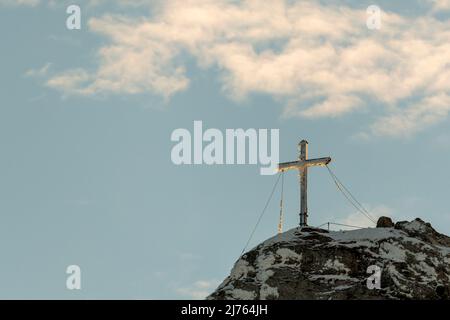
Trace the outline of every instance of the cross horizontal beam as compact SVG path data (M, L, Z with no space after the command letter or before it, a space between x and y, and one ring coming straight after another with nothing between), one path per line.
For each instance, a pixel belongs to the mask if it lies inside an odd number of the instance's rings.
M304 160L293 161L289 162L281 163L278 166L278 171L284 171L296 169L302 169L306 167L319 166L325 166L331 162L331 158L329 157L325 157L323 158L312 159Z

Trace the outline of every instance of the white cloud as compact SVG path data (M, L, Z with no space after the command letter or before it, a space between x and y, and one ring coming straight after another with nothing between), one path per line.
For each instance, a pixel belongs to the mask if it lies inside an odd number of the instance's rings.
M450 95L444 94L439 94L439 95L427 97L421 101L403 110L396 111L377 120L372 126L373 133L377 135L392 136L408 136L429 126L442 121L446 119L450 111Z
M53 77L47 81L47 86L54 88L57 88L67 93L68 92L75 94L89 94L89 88L83 88L83 86L86 82L91 80L92 76L88 72L83 69L74 69L68 71L64 73Z
M25 76L30 77L43 77L47 75L49 70L52 65L51 63L46 63L45 65L40 68L36 69L30 69L25 72Z
M335 96L328 96L325 100L315 104L303 110L298 111L297 108L294 108L293 115L297 115L302 116L308 118L317 118L326 116L333 117L341 116L340 115L351 111L360 107L363 103L361 99L357 97L349 95L337 95ZM290 109L286 107L285 115L289 115Z
M47 4L51 7L61 6L66 6L71 4L75 1L67 0L42 0L44 1L38 0L0 0L0 5L11 6L29 6L34 7L40 4ZM115 0L114 2L110 0L86 0L85 2L89 6L98 6L112 3L112 2L121 6L125 6L136 7L145 5L149 5L152 0ZM79 4L82 5L83 3Z
M392 208L388 206L384 205L380 205L372 206L366 204L364 205L370 215L376 221L382 216L386 216L392 219L393 223L400 221L412 221L415 217L410 214L411 210L406 207L400 210ZM360 227L373 227L376 225L366 217L359 212L352 212L342 219L340 219L336 222L348 225ZM342 227L345 229L354 229L352 228L348 228ZM340 228L338 225L336 228Z
M176 291L179 295L192 299L204 299L218 286L220 282L217 280L201 280L196 282L192 285L188 287L184 287L176 289Z
M0 5L11 6L33 6L33 7L39 4L40 2L40 0L0 0Z
M370 220L359 212L353 212L343 219L342 219L337 222L344 224L352 226L363 227L375 227L374 223L370 221ZM367 206L366 207L372 217L377 221L379 217L383 216L387 216L394 220L395 213L393 209L383 205L373 207Z
M450 0L428 0L428 1L432 6L432 12L449 11L450 11Z
M189 79L186 73L186 55L194 59L200 68L218 70L224 92L233 99L240 100L252 93L265 93L285 102L284 116L313 118L342 116L360 109L382 104L385 108L365 135L407 136L424 129L447 117L449 111L442 103L450 93L450 21L441 21L430 15L412 18L389 12L382 13L382 30L372 31L366 28L366 11L336 4L323 5L314 1L295 2L280 0L264 2L253 0L234 2L222 0L166 0L155 5L152 16L133 18L122 15L107 15L89 20L90 31L103 35L109 42L98 49L98 68L94 70L73 69L65 71L52 77L47 84L68 94L92 95L102 93L136 94L149 92L167 98L189 87Z
M152 0L115 0L115 1L118 5L125 6L139 7L140 6L149 5ZM98 6L109 2L110 4L111 0L89 0L89 5L96 6Z

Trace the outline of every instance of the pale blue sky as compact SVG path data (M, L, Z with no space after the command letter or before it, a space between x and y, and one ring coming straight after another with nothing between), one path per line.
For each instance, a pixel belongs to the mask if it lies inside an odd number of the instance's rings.
M194 120L202 120L206 128L280 128L280 161L290 161L297 156L296 144L304 138L310 141L310 156L332 156L332 168L359 200L375 214L388 214L395 220L419 217L432 223L436 230L450 234L450 210L447 202L450 189L450 137L448 107L450 65L448 1L416 1L347 1L326 6L308 0L311 11L287 6L292 14L301 13L298 24L288 25L274 13L273 20L265 21L266 12L248 4L211 2L206 10L230 9L230 22L216 18L211 29L187 30L200 19L192 12L179 11L181 2L140 1L142 6L130 6L126 0L79 2L82 10L82 30L70 31L65 28L66 6L52 1L0 1L1 69L0 80L0 298L193 298L212 290L231 270L277 177L259 175L259 166L174 166L170 158L172 130L179 128L192 129ZM312 168L309 177L310 224L317 225L327 221L365 223L337 191L325 168ZM286 230L298 224L297 174L286 174ZM278 191L252 241L252 246L276 233L279 195ZM365 25L365 7L375 3L390 15L380 31L369 31ZM82 291L75 292L65 289L65 268L74 263L82 268ZM238 16L253 13L244 24ZM121 18L104 18L111 13L121 13ZM289 52L303 53L301 61ZM329 24L311 23L324 20L329 15ZM354 45L345 53L338 50ZM317 50L311 57L307 50ZM254 32L242 35L241 30ZM156 23L165 22L163 29Z

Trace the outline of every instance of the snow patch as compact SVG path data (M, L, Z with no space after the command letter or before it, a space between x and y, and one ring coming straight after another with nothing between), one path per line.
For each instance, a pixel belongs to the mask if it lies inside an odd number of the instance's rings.
M311 280L330 280L334 281L338 280L345 281L358 282L361 281L356 278L353 278L347 275L341 275L343 274L337 275L322 275L312 274L314 275L310 275L309 278Z
M405 233L399 230L390 228L364 228L366 229L362 229L347 231L329 232L329 237L336 241L358 241L365 240L374 241L403 236L407 235Z
M430 280L434 280L437 278L437 274L434 268L429 265L424 261L421 261L417 266L419 270L423 271L428 279Z
M229 292L229 293L232 297L233 298L237 300L252 300L256 298L256 296L254 292L240 289L235 289Z
M336 291L340 291L349 289L355 286L353 285L339 285L341 286L337 286L333 289Z
M425 224L417 220L415 220L405 224L403 227L404 228L411 231L426 232L427 229L426 228Z
M242 259L239 259L236 263L231 272L230 277L230 278L235 280L239 279L243 277L246 278L249 272L253 272L255 271L253 267L249 266L249 264L246 260Z
M278 298L279 296L278 290L276 287L272 287L266 284L265 284L261 286L260 293L260 298L261 300L265 300L268 298Z
M342 271L346 273L347 273L351 270L350 269L346 267L343 263L336 259L332 260L333 259L328 259L324 265L325 268L329 269L333 269L338 271Z
M404 262L406 258L406 253L403 247L398 243L394 244L389 242L385 242L381 244L379 254L380 252L380 257L393 261L400 262Z
M269 297L277 298L279 294L278 293L278 289L270 286L266 283L269 278L274 275L274 271L269 269L274 267L275 258L273 254L268 254L264 255L261 255L258 257L256 262L257 266L257 271L256 278L260 285L260 299L265 299Z
M298 254L294 251L287 248L281 248L277 250L276 254L280 256L282 260L281 264L285 264L286 262L290 260L294 260L298 262L300 262L302 258L302 254Z

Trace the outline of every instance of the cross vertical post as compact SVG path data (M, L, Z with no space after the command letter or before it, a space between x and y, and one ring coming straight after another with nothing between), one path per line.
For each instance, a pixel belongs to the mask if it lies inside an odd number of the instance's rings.
M298 169L299 173L300 195L300 227L307 226L308 209L307 202L307 173L308 167L304 166ZM299 161L306 162L308 155L308 143L306 140L302 140L298 145L299 151Z

